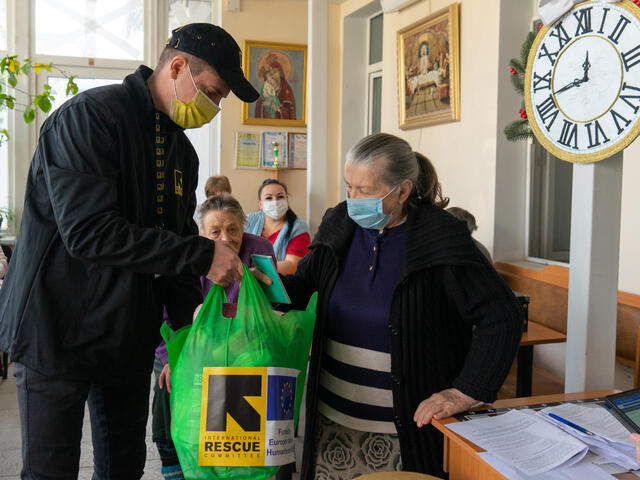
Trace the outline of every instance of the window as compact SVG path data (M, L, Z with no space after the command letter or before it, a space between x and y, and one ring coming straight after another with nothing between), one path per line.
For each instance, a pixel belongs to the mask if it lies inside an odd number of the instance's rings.
M378 14L369 19L369 65L377 64L382 61L383 35L383 14Z
M381 95L382 79L381 72L377 72L369 75L369 120L368 133L371 134L379 133L381 130Z
M192 22L215 22L218 0L0 0L0 54L6 55L8 47L14 53L29 57L35 62L52 63L66 74L74 76L80 91L99 86L120 82L140 64L154 65L167 37L167 30ZM28 165L36 145L38 132L47 115L38 112L35 128L24 128L21 123L21 112L0 111L0 128L8 128L11 137L7 145L0 149L0 206L22 204L26 169L15 165ZM203 180L214 171L212 159L218 149L217 121L214 128L207 126L187 133L200 157L200 176ZM69 98L66 94L67 80L58 69L52 72L40 72L35 81L25 82L31 95L41 92L45 83L52 87L53 102L52 112ZM13 134L18 126L21 134ZM29 1L30 9L22 8Z
M132 73L131 69L117 69L92 67L60 66L67 74L76 76L74 80L78 87L78 91L81 92L92 88L115 83L120 83L126 75ZM39 131L46 117L72 97L72 95L66 95L67 78L54 70L53 72L42 72L37 76L36 91L42 91L45 83L51 86L51 93L54 98L50 112L46 115L38 111L37 124L37 130Z
M7 47L7 0L0 0L0 51L6 51Z
M6 141L0 148L0 207L9 207L9 176L8 153L8 147ZM8 111L5 109L0 109L0 130L8 128ZM0 227L3 231L8 229L8 222L4 221Z
M216 169L211 166L215 153L213 146L217 141L216 133L219 122L219 117L211 122L197 129L187 129L185 133L194 147L199 159L199 165L197 195L199 204L206 199L204 193L204 184L208 178ZM174 28L191 23L206 22L212 22L212 0L169 0L169 36Z
M169 7L169 36L173 29L186 24L200 22L211 22L212 18L212 5L211 0L170 0Z
M52 103L52 107L49 113L50 114L65 102L73 96L71 95L66 95L67 78L51 76L47 78L47 82L51 87L51 94L55 99ZM76 77L74 80L78 87L78 91L81 92L92 88L115 83L121 83L121 80L117 79L93 78Z
M8 207L10 194L9 189L9 175L8 152L8 147L6 141L0 148L0 207ZM0 57L4 57L7 53L7 0L0 0ZM0 108L0 130L8 129L8 112L6 108ZM8 222L4 221L0 227L3 231L8 229ZM2 86L4 90L5 85Z
M56 0L35 0L35 54L40 55L50 55L75 57L138 60L143 60L144 45L143 0L75 0L71 2Z
M529 217L528 256L534 259L542 259L557 262L569 263L570 243L573 165L557 158L547 152L535 139L531 148L530 183Z
M383 23L383 14L379 13L369 18L368 25L368 57L369 55L367 70L368 97L367 102L367 134L373 134L381 132L381 107L382 85Z

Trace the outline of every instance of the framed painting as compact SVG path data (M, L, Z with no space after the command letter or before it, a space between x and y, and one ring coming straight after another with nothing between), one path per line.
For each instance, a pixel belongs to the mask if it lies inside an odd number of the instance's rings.
M459 4L455 3L397 32L398 52L398 87L399 127L403 130L460 120L460 64L459 41Z
M259 100L251 104L242 103L242 124L253 124L283 126L306 126L306 89L307 49L306 45L283 44L252 41L244 41L243 66L246 77L260 94Z

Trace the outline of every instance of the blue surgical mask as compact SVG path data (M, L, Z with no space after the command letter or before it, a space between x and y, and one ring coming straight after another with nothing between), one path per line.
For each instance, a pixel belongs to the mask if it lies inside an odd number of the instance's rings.
M392 215L383 212L383 200L397 188L397 186L392 189L383 197L363 198L354 199L347 198L348 216L361 227L367 229L382 229L386 227L391 219Z

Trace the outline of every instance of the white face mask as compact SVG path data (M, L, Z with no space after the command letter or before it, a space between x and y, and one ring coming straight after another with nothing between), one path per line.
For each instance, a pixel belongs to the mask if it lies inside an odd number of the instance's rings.
M275 220L282 218L286 213L289 207L287 199L278 199L280 200L262 201L262 210L265 215Z

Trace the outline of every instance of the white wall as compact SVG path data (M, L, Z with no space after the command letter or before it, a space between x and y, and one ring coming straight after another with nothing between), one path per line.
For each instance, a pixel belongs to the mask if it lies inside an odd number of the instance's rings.
M525 218L527 182L526 159L528 146L526 142L509 142L503 132L506 125L519 118L517 114L523 101L521 95L512 87L509 61L513 58L520 58L520 50L526 34L531 27L531 21L534 12L530 0L501 0L500 9L500 30L498 67L496 80L498 84L496 137L497 141L496 158L496 184L494 236L493 256L496 261L505 259L522 258L526 255L525 248Z
M245 40L307 45L307 3L295 0L242 0L239 12L222 11L222 25L235 39L242 49ZM235 168L235 135L237 131L259 132L272 131L306 132L306 127L279 127L263 125L242 125L241 103L233 94L224 100L221 122L220 147L220 173L229 177L233 194L240 202L246 212L258 210L257 190L265 179L273 177L273 172L260 170L241 170ZM288 185L290 205L295 212L303 218L307 219L306 204L306 170L288 170L280 172L279 179Z
M499 48L499 0L460 0L461 104L461 121L405 131L399 130L398 123L397 64L397 48L396 31L451 4L451 0L424 0L402 11L385 15L384 20L383 78L382 93L383 103L382 130L405 138L414 149L426 155L435 164L445 195L451 198L450 205L466 208L475 215L479 228L474 236L492 251L494 240L496 146Z
M623 153L623 173L620 247L619 290L640 295L640 223L638 212L640 205L640 189L637 182L640 178L640 142L637 138Z

